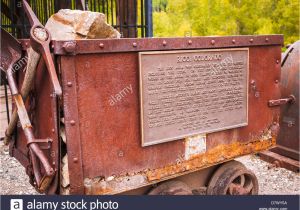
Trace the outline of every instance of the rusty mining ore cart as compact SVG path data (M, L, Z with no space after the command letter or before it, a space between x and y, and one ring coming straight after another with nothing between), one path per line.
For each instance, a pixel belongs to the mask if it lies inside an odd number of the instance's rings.
M115 194L119 193L136 194L195 194L199 193L216 194L256 194L258 190L257 180L254 174L239 163L231 160L237 157L258 152L274 146L279 124L280 107L272 104L281 98L279 85L280 73L281 47L284 39L281 35L258 36L203 37L171 38L118 39L103 40L52 41L52 50L57 73L63 94L59 97L54 94L54 89L43 58L38 64L32 91L25 103L31 121L35 139L47 139L52 141L33 141L42 151L54 172L50 181L39 180L43 187L38 186L34 171L39 170L39 179L46 174L43 163L31 158L27 141L22 128L18 126L10 143L10 154L19 160L26 169L33 185L38 189L47 193L59 193L62 173L61 159L68 154L69 194ZM17 87L23 86L24 72L19 70L16 74ZM30 45L30 40L21 40L22 50L27 49ZM66 138L66 144L61 139Z

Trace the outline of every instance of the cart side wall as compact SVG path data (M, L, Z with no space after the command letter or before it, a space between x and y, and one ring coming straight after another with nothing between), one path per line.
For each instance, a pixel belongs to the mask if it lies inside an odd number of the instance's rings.
M279 84L275 81L280 79L281 45L272 45L268 46L249 46L248 122L248 126L206 134L206 153L200 155L187 160L182 159L185 155L185 149L186 139L179 140L146 147L141 147L141 138L139 92L139 67L138 52L95 53L91 54L65 55L60 55L60 63L62 75L62 83L64 95L64 109L71 189L71 193L104 194L128 190L164 179L172 177L230 160L235 157L252 153L268 148L274 145L278 129L279 107L268 107L267 100L280 98L280 91ZM128 86L133 90L127 93L118 101L112 105L111 98ZM106 178L110 176L119 177L120 183L99 181L99 177ZM254 79L260 96L256 97L250 82ZM125 177L129 181L125 184Z

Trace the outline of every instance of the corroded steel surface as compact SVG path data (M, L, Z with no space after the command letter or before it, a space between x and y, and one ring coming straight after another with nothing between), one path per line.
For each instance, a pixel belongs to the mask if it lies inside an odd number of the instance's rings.
M299 40L287 49L283 56L281 64L282 65L281 72L281 78L280 82L281 86L281 98L293 97L293 102L281 105L280 116L280 129L277 140L277 145L273 148L268 151L261 152L260 155L261 159L262 159L273 164L277 167L282 167L295 172L299 172L300 167L299 160L299 146L300 142L299 135L299 77L300 69L299 71L300 63L299 54L300 46L300 42Z
M281 155L271 151L264 151L259 153L260 158L265 161L270 163L273 164L274 167L280 167L285 168L294 172L299 173L300 169L300 162L297 160L292 159L288 157ZM277 148L276 146L275 148Z
M242 36L234 36L212 37L195 37L173 38L147 38L141 39L127 38L121 39L77 40L76 43L76 47L73 52L66 52L63 46L67 41L52 41L54 53L59 55L74 54L106 53L119 52L132 52L149 51L160 50L205 49L231 48L236 47L251 47L260 46L283 45L283 35L262 35L258 36L248 35Z
M102 40L76 41L77 48L74 54L67 56L61 56L61 63L63 75L62 80L65 100L64 109L66 124L68 153L73 154L69 159L69 164L73 164L73 168L69 165L71 181L71 188L76 189L70 193L78 193L83 191L83 179L85 179L85 193L99 194L104 193L108 194L117 192L119 186L126 190L132 189L158 181L222 162L234 157L251 153L266 149L272 146L278 130L279 112L279 107L268 107L268 100L280 98L280 88L277 82L280 78L280 67L282 36L276 36L277 42L271 44L272 38L268 39L269 45L265 40L265 36L256 38L262 42L261 46L251 46L250 41L241 44L242 47L249 47L249 70L248 95L248 126L206 134L206 153L196 155L189 159L185 159L185 139L146 147L141 147L141 136L139 92L139 72L138 49L131 52L107 53L98 53L101 49L94 50ZM124 51L130 47L123 45L128 44L129 40L105 40L104 49L107 45L111 48L119 48ZM172 46L176 49L186 49L188 39L169 39L165 47ZM163 45L155 46L156 41L161 43L162 39L140 39L139 43L145 43L151 50L164 49ZM116 183L110 187L110 185L102 182L90 183L96 180L105 180L111 176L119 178L126 177L121 184ZM227 47L232 47L232 38L226 38L222 45L217 41L222 38L216 37L216 45ZM215 48L210 42L203 44L203 38L198 38L203 45L199 48ZM89 52L95 52L92 54L84 54ZM72 91L66 90L69 86ZM59 50L57 45L53 48ZM186 160L190 164L185 165Z
M140 65L139 69L140 77L140 92L142 145L146 146L179 139L201 133L208 133L245 126L248 124L247 114L248 110L248 51L247 47L237 49L203 50L177 51L167 51L141 52L139 58Z
M155 183L186 174L192 172L209 167L213 165L225 162L230 160L237 156L251 154L268 148L275 145L275 138L261 142L262 141L258 141L246 144L240 143L235 143L228 145L220 145L206 153L193 158L193 159L169 165L165 166L167 167L159 168L154 170L142 171L135 173L124 175L120 175L116 177L110 181L102 180L98 177L91 179L85 179L85 194L113 194L118 193L125 192L129 190Z
M69 178L71 183L70 188L71 193L76 194L83 194L83 168L82 161L83 163L82 149L81 147L82 143L80 137L80 131L79 127L80 125L78 113L78 109L79 109L76 96L78 95L77 84L75 73L75 58L74 56L68 57L62 57L59 62L63 70L62 73L62 80L67 81L62 84L64 95L63 99L64 113L64 119L67 138L68 160L68 165L70 173L69 174Z
M281 83L281 92L282 98L287 97L290 95L294 95L295 99L294 103L287 104L281 106L280 123L280 129L277 141L277 147L271 150L274 152L282 155L299 161L300 138L299 135L299 84L300 62L300 40L292 45L287 50L282 59L281 78L280 85Z
M274 137L268 140L264 140L263 142L258 141L254 141L250 143L246 144L242 143L234 143L227 145L220 145L212 149L205 153L199 155L190 160L184 161L179 164L174 164L161 168L147 171L147 180L150 181L158 180L177 173L181 173L189 170L193 170L209 166L214 164L223 162L223 161L232 159L239 156L254 153L258 151L264 150L270 147L275 145L275 141Z

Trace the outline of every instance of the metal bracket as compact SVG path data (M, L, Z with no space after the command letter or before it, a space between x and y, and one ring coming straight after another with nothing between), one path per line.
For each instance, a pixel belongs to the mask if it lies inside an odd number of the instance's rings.
M268 106L271 107L283 105L290 103L291 104L295 102L296 100L295 96L294 95L290 95L288 98L284 98L273 100L269 100L268 102Z
M51 144L53 141L52 139L48 138L44 139L35 139L31 140L28 144L32 143L36 143L39 144L40 149L45 150L47 150L51 148Z

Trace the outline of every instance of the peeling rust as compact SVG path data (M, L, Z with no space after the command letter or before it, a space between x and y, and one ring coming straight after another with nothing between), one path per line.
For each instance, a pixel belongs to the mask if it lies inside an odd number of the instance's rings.
M84 182L85 190L85 194L91 195L100 194L114 194L124 192L130 190L139 188L147 185L156 183L160 181L169 179L175 176L179 176L188 173L215 165L232 159L240 156L258 152L269 148L275 145L275 137L269 137L268 139L262 138L258 140L253 142L247 143L243 143L237 142L227 145L219 145L205 153L195 156L191 159L184 161L180 163L169 165L165 167L152 170L146 170L130 175L116 177L112 180L108 181L108 179L100 178L93 178L95 179L86 178ZM266 134L262 137L268 136L270 134Z
M147 177L148 181L158 180L165 177L179 173L185 172L186 171L198 169L210 166L229 159L232 159L239 156L257 152L263 150L267 149L275 145L275 138L267 139L269 140L264 140L264 139L249 143L244 143L236 142L232 144L228 145L219 145L203 154L201 154L194 158L186 161L184 161L180 164L176 164L167 166L163 168L151 170L152 171L147 172Z

